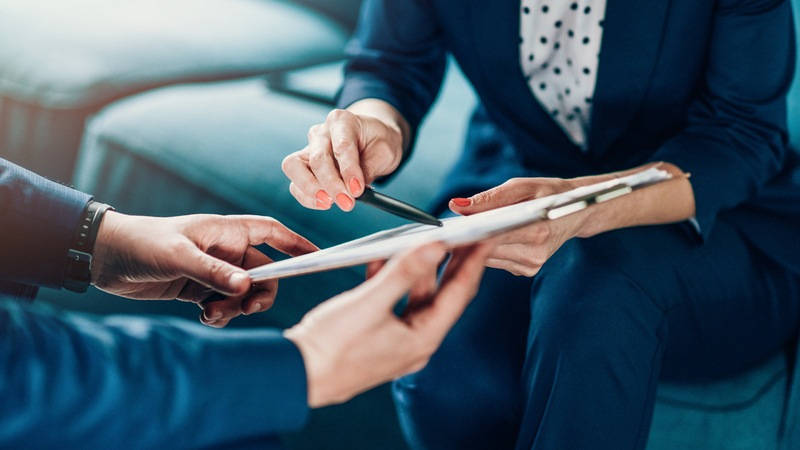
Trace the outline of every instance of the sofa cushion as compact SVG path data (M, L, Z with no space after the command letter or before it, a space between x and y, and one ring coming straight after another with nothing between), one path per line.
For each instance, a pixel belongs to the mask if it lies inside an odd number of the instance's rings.
M662 383L659 388L647 450L778 450L782 431L787 391L789 383L787 379L787 361L784 354L779 354L748 372L723 380L699 383ZM788 448L797 448L797 441Z
M74 108L106 102L110 99L151 86L182 80L231 77L333 60L340 57L349 32L341 24L305 6L282 0L126 0L122 1L84 0L59 1L43 0L7 0L0 3L0 41L14 44L0 46L0 95L51 108Z

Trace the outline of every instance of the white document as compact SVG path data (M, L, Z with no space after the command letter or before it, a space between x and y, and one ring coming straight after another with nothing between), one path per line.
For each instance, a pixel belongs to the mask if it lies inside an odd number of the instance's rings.
M248 270L253 281L282 278L363 264L373 261L387 259L403 250L434 242L441 242L451 248L471 243L548 218L548 213L558 211L558 217L583 209L588 203L574 207L576 200L605 192L616 187L628 187L632 189L615 191L613 197L627 193L634 189L670 179L669 173L654 167L628 176L582 187L562 193L523 202L469 216L462 216L443 219L443 226L410 224L372 234L349 242L308 254L272 263ZM605 199L593 198L599 202ZM550 213L551 219L556 217Z

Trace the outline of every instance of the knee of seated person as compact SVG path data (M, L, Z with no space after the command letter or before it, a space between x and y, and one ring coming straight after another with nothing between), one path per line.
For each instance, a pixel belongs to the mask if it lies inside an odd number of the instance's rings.
M618 266L611 262L608 255L601 248L575 245L557 258L550 261L536 277L531 292L531 334L559 346L576 345L582 348L602 346L656 332L653 327L660 323L663 313L644 290Z
M401 429L412 448L512 448L517 431L517 422L514 414L520 401L518 394L519 390L510 389L508 385L500 386L489 383L462 382L462 377L451 375L440 380L434 385L427 382L418 383L413 375L405 377L393 383L392 389Z
M435 365L396 380L392 387L393 396L398 407L402 412L413 417L418 423L423 416L430 419L434 417L449 417L453 423L459 423L459 427L473 421L485 427L493 421L506 422L509 407L518 401L510 385L518 380L509 379L499 386L497 377L491 370L491 363L483 366L474 366L460 370L437 370ZM457 366L457 362L451 361L446 364Z

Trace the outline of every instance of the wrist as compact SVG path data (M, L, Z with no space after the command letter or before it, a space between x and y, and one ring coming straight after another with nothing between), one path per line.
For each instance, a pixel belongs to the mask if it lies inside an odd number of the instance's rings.
M306 336L301 329L301 324L284 331L284 336L294 344L298 349L302 357L306 373L307 397L307 403L310 408L317 408L334 403L328 399L332 397L327 392L334 377L324 375L325 370L324 353L318 350L316 346L306 338Z
M108 210L104 215L100 223L94 245L92 263L90 270L91 276L91 284L96 285L102 280L109 261L113 252L114 244L117 240L114 236L117 232L120 222L124 215L112 210Z
M84 209L67 252L67 258L62 287L72 291L82 293L86 291L92 281L91 270L93 259L95 243L100 225L106 212L112 208L108 205L93 200L88 202Z

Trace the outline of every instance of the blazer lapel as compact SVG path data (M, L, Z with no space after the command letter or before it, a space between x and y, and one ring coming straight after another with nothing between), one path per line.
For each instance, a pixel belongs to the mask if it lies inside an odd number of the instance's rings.
M532 93L522 72L519 59L520 19L521 2L517 0L503 0L491 2L484 0L459 1L458 4L467 6L468 20L472 30L472 47L478 56L484 94L496 101L493 107L500 108L505 120L512 120L531 137L543 145L552 148L562 149L569 153L575 163L583 158L579 149L572 144L556 123L539 104Z
M636 112L647 90L660 49L665 23L670 0L607 0L607 4L596 84L592 110L591 125L589 136L589 152L595 159L604 154L607 150L626 128Z

